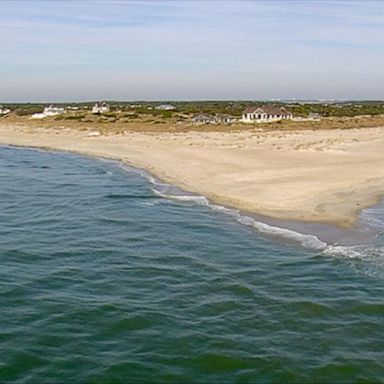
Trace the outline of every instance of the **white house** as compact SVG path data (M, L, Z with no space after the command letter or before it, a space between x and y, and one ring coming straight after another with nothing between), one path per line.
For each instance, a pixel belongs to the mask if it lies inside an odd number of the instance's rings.
M51 116L59 115L60 114L64 113L64 108L59 107L55 107L52 105L48 105L50 106L45 107L43 113L46 117Z
M5 115L9 113L10 113L10 109L6 108L4 108L4 107L0 105L0 115Z
M48 105L50 106L45 107L42 113L38 113L32 114L31 118L34 119L42 119L46 117L54 116L62 114L65 112L64 108L59 107L55 107L52 105Z
M246 108L242 115L241 122L248 123L270 122L275 121L286 119L293 119L293 114L285 109L284 107L280 107L272 105L266 105L268 106L256 107L250 107Z
M105 102L98 102L93 106L92 111L92 113L95 114L100 114L105 113L110 111L110 106Z
M170 104L163 104L156 106L155 109L158 110L175 110L176 108L176 107Z

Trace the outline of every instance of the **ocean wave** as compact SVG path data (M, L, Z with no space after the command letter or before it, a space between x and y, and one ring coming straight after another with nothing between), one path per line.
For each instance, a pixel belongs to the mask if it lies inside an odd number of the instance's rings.
M375 264L383 264L384 269L384 246L364 245L344 246L342 245L328 244L320 239L314 234L305 234L286 228L268 224L248 215L242 213L238 210L211 203L206 197L197 195L187 195L179 194L168 195L159 191L153 187L153 192L157 195L167 199L175 200L183 202L192 202L201 205L210 207L212 209L233 217L239 223L253 228L259 233L263 234L270 237L275 237L299 244L305 248L320 251L324 256L341 257L351 259L358 259L375 262ZM164 186L166 184L160 183Z
M348 258L353 259L360 259L373 260L375 259L379 260L381 259L384 263L384 246L376 246L374 245L370 246L366 245L362 246L356 245L358 246L348 246L332 245L328 245L324 250L324 254L334 256L339 256Z
M152 188L152 191L158 196L168 199L181 201L186 202L193 202L200 205L208 206L210 204L209 203L208 199L203 196L195 195L176 195L166 194L161 192L155 188Z
M270 225L266 223L260 221L250 216L241 213L240 211L213 204L209 204L213 209L218 210L233 217L240 223L244 225L253 227L259 232L271 236L275 236L283 238L294 241L299 243L303 246L307 248L318 250L322 250L326 248L327 244L314 235L308 234L303 234L299 232L289 229L277 226Z
M270 225L242 213L238 210L211 203L209 201L206 197L197 195L168 195L161 192L154 188L153 187L153 192L159 196L169 199L181 201L185 202L188 201L196 203L200 205L208 206L214 210L219 211L234 218L234 219L243 225L252 227L259 232L270 236L274 236L287 239L298 243L307 248L318 250L322 250L326 248L327 244L319 239L316 235L304 234L285 228Z
M369 276L382 279L384 276L384 246L380 245L348 246L335 246L329 245L324 251L324 255L349 261L351 265L359 271Z
M346 246L327 243L314 234L306 234L290 229L275 225L271 225L261 221L236 209L230 208L212 203L204 196L185 192L178 188L159 180L144 170L140 169L136 169L129 166L123 165L125 169L140 175L149 181L153 186L152 190L156 195L166 199L174 200L182 202L191 202L200 205L209 207L214 210L233 217L239 223L253 228L258 232L267 236L275 237L299 244L305 248L320 251L324 256L343 257L350 259L372 259L382 260L384 266L384 246L378 247L371 245L360 245ZM376 226L383 226L384 220L384 207L373 207L363 210L362 217L365 223Z
M175 200L183 202L190 202L209 207L214 210L219 211L234 218L234 219L243 225L252 227L260 233L270 236L283 238L298 243L306 248L317 250L324 250L328 245L316 236L311 234L305 234L286 228L270 225L243 213L236 209L230 208L212 203L204 196L185 192L178 188L167 183L161 181L157 179L145 170L134 168L121 163L121 167L127 171L135 173L140 175L150 182L153 186L152 190L156 195L166 199Z

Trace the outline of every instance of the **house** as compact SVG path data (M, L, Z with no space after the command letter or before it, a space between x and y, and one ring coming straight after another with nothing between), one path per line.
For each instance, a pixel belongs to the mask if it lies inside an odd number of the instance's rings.
M176 107L170 104L162 104L155 107L156 110L165 110L163 111L171 110L175 110L176 108Z
M237 122L237 118L231 115L225 114L216 114L215 116L218 122L228 124L236 123Z
M321 118L321 114L319 113L309 113L308 115L308 119L313 120L320 120Z
M273 105L267 105L260 107L249 107L245 109L242 115L241 122L248 123L270 122L275 121L286 119L293 119L293 114L285 109L286 108Z
M95 114L99 114L106 113L110 111L110 106L105 102L96 102L94 106L92 108L92 113Z
M50 105L45 107L42 113L36 113L32 114L31 118L34 119L42 119L46 117L56 116L64 113L65 112L64 108L58 107L52 106L54 105Z
M0 105L0 115L5 115L9 113L10 113L10 109L6 108L4 108L4 107Z
M215 116L203 113L199 113L199 114L193 116L192 121L195 124L204 124L217 123L218 121L216 117Z
M44 116L46 117L51 116L55 116L64 113L64 108L59 107L55 107L52 105L48 105L50 106L45 107L43 111Z

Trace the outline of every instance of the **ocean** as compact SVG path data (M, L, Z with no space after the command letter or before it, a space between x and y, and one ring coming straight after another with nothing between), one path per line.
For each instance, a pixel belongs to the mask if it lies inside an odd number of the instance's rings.
M186 193L159 181L144 172L115 162L69 154L0 146L0 382L35 383L262 383L333 382L341 383L384 382L384 203L361 212L359 233L365 241L350 241L352 231L339 241L326 241L328 236L299 230L294 224L286 228L211 203L203 197Z

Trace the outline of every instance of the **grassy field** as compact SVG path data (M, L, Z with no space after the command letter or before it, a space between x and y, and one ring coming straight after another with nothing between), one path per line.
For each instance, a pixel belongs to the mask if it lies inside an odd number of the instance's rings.
M172 119L143 115L132 118L132 116L127 117L123 114L116 114L113 116L102 116L80 113L45 118L37 120L33 120L26 116L19 116L12 114L6 116L0 117L0 124L12 124L26 126L33 128L68 129L87 131L97 131L103 134L122 134L126 132L180 132L197 131L208 132L216 131L220 132L233 131L256 130L269 131L267 130L330 129L343 129L384 126L384 116L338 117L324 118L319 121L281 121L272 123L256 124L245 124L241 123L229 124L214 124L195 125L187 121L183 122L179 122L173 118Z
M223 113L239 117L244 109L248 106L260 106L268 104L273 104L285 107L299 117L306 117L310 113L319 113L324 117L351 117L365 115L384 115L384 101L359 101L337 102L287 102L253 101L249 100L239 101L209 101L191 101L187 102L175 101L166 101L176 107L175 111L166 111L156 110L155 107L164 102L150 102L144 101L126 102L110 101L108 102L111 107L111 112L118 111L129 113L134 113L139 115L146 114L154 116L161 116L169 118L178 113L184 114L205 113ZM44 104L3 104L19 115L29 115L33 113L42 112ZM95 103L91 101L84 103L55 103L56 106L66 107L70 105L81 110L90 110Z

